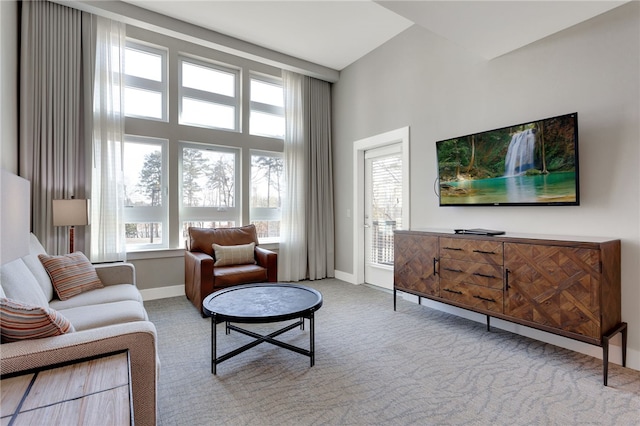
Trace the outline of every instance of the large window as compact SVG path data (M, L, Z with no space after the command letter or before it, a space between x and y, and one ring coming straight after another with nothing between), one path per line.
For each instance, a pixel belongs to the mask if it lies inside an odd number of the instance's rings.
M284 138L285 126L283 89L281 80L266 76L252 74L250 81L250 134L254 135L280 138Z
M279 69L245 59L237 60L231 55L131 26L126 29L129 35L125 51L125 130L124 163L126 183L125 225L128 251L181 248L186 241L188 226L215 228L255 224L261 244L279 242L283 184L284 114L283 89Z
M251 151L251 185L250 208L250 222L256 225L259 240L263 242L278 242L280 236L281 204L284 188L284 165L282 155L278 153L259 151Z
M124 107L126 116L166 121L167 117L167 51L132 41L127 41L124 60L125 85L124 94Z
M186 231L188 226L209 227L230 227L240 223L240 211L237 204L239 197L239 161L240 155L239 150L231 148L189 143L182 143L180 150L180 214L183 232L183 237L187 237Z
M123 161L125 188L125 230L128 250L148 248L164 248L168 246L167 231L167 175L166 140L128 135L125 138Z
M214 65L193 59L182 58L179 60L180 66L180 83L179 87L180 107L180 114L179 123L183 124L237 131L239 127L239 107L240 103L239 90L239 70Z

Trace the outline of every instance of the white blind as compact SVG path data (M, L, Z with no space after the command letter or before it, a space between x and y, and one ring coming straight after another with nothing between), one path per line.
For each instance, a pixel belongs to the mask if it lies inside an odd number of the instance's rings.
M369 262L387 265L392 265L394 256L393 245L394 229L402 229L402 158L397 149L393 152L371 158L372 209L371 216L371 240L369 258Z

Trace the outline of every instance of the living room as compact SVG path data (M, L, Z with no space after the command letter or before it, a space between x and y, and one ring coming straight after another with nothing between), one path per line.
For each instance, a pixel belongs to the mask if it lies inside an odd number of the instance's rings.
M637 278L640 274L640 174L637 166L640 160L639 3L633 1L529 45L488 61L433 33L415 25L340 71L339 78L332 86L333 164L335 188L335 276L345 282L357 284L358 259L354 239L354 214L353 145L355 141L409 125L411 157L410 227L447 229L483 227L512 232L555 236L602 237L622 240L622 318L629 326L627 367L640 371L640 309L640 289ZM435 141L576 111L580 117L580 206L447 208L438 206L438 199L431 188L436 177ZM16 69L19 63L16 42L15 2L3 2L2 7L2 137L2 167L16 172L18 131ZM137 268L139 288L150 298L176 295L184 280L182 252L176 250L159 259L148 255L130 258ZM597 357L602 356L597 348L552 335L498 322L497 327ZM481 317L441 305L434 305L439 309L481 321ZM621 343L618 337L613 340L612 360L618 363Z

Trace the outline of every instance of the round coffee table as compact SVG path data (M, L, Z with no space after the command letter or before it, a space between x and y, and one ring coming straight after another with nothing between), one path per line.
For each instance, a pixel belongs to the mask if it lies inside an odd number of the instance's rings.
M251 348L261 343L266 342L310 357L310 365L314 366L314 314L322 305L323 301L321 293L314 289L300 285L277 283L261 283L235 286L213 293L205 298L203 302L203 311L205 315L211 317L212 365L212 374L216 374L218 364ZM226 334L233 330L256 339L248 344L217 357L216 340L216 324L226 322ZM309 319L310 346L308 350L274 339L279 335L298 327L304 331L304 318ZM267 335L261 335L252 331L241 328L230 323L271 323L285 321L298 318L299 320Z

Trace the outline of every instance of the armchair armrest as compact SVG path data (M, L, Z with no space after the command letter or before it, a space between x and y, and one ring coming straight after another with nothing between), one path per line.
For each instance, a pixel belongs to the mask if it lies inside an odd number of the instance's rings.
M105 286L119 284L136 284L135 266L130 263L106 263L104 264L95 264L94 266L100 279Z
M130 359L135 423L139 425L156 425L156 402L157 380L159 364L157 358L156 331L154 324L147 321L137 321L65 334L58 336L2 344L0 374L7 374L85 358L123 350L129 350Z
M213 266L214 262L213 257L205 253L185 251L185 291L187 298L193 302L202 315L202 301L208 295L213 292L214 284Z
M277 269L278 264L277 257L277 253L267 249L262 248L258 246L255 249L255 253L257 264L267 269L268 282L277 282L277 276L278 278Z

